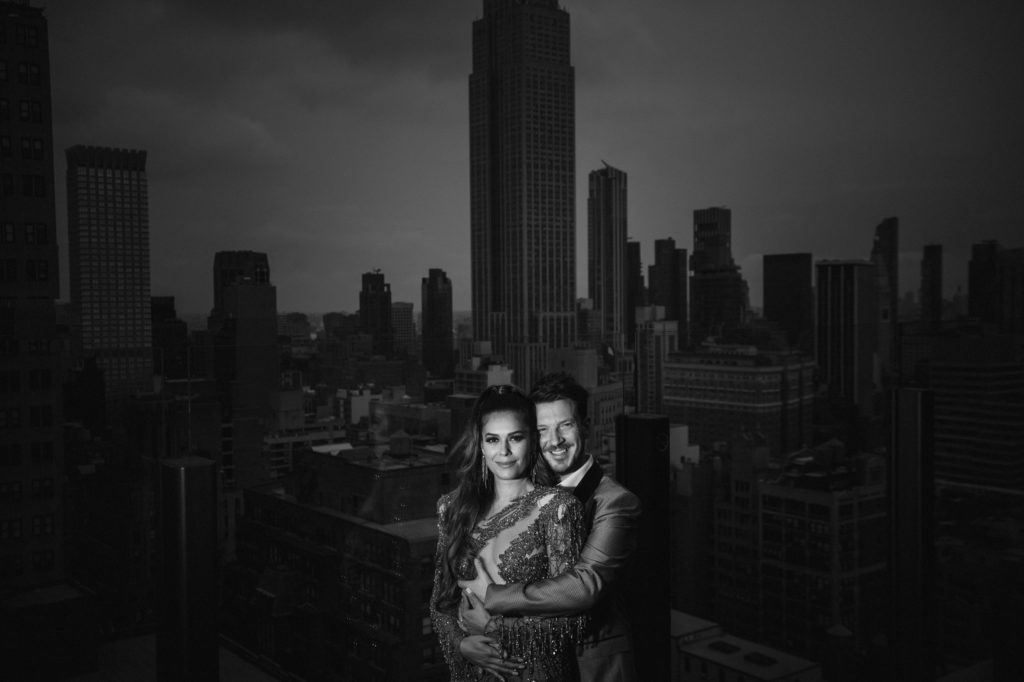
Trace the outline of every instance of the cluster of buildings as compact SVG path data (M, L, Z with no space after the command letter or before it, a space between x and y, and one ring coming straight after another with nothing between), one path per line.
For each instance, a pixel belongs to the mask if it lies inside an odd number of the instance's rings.
M747 283L732 255L732 211L719 205L693 211L691 251L661 238L645 273L639 243L629 238L627 172L607 164L588 173L588 296L577 296L574 77L569 51L569 14L554 1L489 0L474 25L470 84L471 319L459 319L452 310L453 284L441 267L423 273L420 305L393 300L383 271L363 272L357 313L280 313L268 254L242 250L212 254L212 307L204 324L189 328L170 297L151 293L147 152L76 144L66 151L70 303L59 304L51 98L45 14L25 2L6 0L0 30L0 601L4 660L41 679L95 671L102 639L150 634L160 625L168 550L160 473L187 456L209 460L217 473L214 494L182 498L215 518L218 572L194 577L217 587L221 641L278 673L310 680L447 680L427 611L436 542L435 500L454 484L447 453L482 388L495 383L529 385L548 370L569 370L592 392L590 451L645 501L648 536L662 538L660 585L673 610L648 628L673 679L874 679L896 670L910 679L929 679L989 659L999 675L1013 671L1014 608L1024 601L1020 567L1024 486L1024 250L981 241L973 248L966 302L943 297L941 245L923 249L919 306L909 310L900 296L898 219L878 224L867 259L816 262L808 252L764 255L762 313L751 310ZM627 424L626 414L659 416Z

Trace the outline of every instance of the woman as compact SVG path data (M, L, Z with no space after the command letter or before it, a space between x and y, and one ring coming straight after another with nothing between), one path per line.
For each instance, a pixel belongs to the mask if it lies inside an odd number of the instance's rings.
M466 588L485 595L488 573L497 583L528 582L563 573L575 564L584 540L582 506L568 491L551 487L556 478L538 451L535 407L525 394L511 386L487 387L475 403L471 419L454 450L460 461L458 486L438 500L439 530L431 611L434 628L455 682L483 679L487 672L469 661L478 661L493 673L521 668L519 679L545 681L576 679L575 643L585 625L585 617L492 619L485 636L464 634L457 621L458 605Z

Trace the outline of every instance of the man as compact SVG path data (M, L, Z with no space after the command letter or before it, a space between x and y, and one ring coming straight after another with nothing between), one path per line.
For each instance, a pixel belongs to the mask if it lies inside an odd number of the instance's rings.
M618 581L633 550L641 511L638 497L603 473L593 457L586 452L585 443L589 422L587 415L589 393L566 372L546 375L532 389L530 396L536 406L540 445L543 456L560 479L559 485L570 489L583 504L589 534L579 560L571 570L561 575L531 584L490 585L483 601L469 592L460 609L460 619L471 633L482 634L492 616L536 615L557 616L590 611L591 625L588 637L579 646L577 652L581 680L589 682L631 682L636 679L632 655L629 629ZM514 674L514 661L495 662L493 658L488 661L474 661L495 674Z

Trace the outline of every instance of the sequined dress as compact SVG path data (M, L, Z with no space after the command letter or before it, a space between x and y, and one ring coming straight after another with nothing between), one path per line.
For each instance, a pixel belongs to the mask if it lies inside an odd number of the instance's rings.
M514 500L504 509L477 525L471 536L470 551L457 562L459 580L471 580L477 576L473 560L484 548L498 550L498 573L494 581L506 583L532 582L565 572L575 564L585 539L582 506L571 493L559 488L538 487ZM516 680L548 682L577 679L575 645L582 635L587 623L586 616L569 617L525 617L504 619L494 637L501 641L503 650L510 655L522 658L527 667ZM459 652L459 644L465 635L457 624L457 610L438 609L442 559L448 539L446 519L451 495L443 495L438 502L438 543L435 558L434 588L430 604L434 629L451 672L451 682L473 682L488 678L486 673L463 658Z

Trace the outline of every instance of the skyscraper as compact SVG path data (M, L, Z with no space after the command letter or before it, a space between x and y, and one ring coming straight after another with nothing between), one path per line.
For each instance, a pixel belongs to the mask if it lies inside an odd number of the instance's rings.
M654 263L648 270L650 305L665 307L665 320L676 320L681 347L685 346L687 338L688 284L688 266L686 249L676 248L674 239L668 238L654 241Z
M693 233L694 247L690 262L692 274L690 285L690 335L692 344L698 345L708 337L720 337L740 327L745 323L749 305L749 292L748 287L733 260L731 249L731 210L723 207L713 207L693 211Z
M391 303L391 316L394 344L394 353L401 355L414 354L415 329L414 316L414 305L410 302L396 302Z
M360 308L359 312L362 331L369 334L373 337L373 354L390 357L394 350L394 330L392 324L391 310L392 306L390 284L385 281L385 275L378 270L362 274L362 288L359 295Z
M216 252L214 259L214 308L208 320L208 328L214 344L214 373L223 413L221 470L223 483L229 487L242 487L269 478L269 466L262 456L263 438L267 432L275 429L280 385L280 357L277 338L276 288L271 284L269 261L265 253L249 251Z
M889 217L876 226L871 254L871 261L875 269L876 310L879 352L883 381L888 381L888 377L899 372L898 361L897 334L899 291L899 222L897 217Z
M635 345L635 338L637 327L636 318L636 309L647 305L647 291L644 280L641 253L641 246L639 242L628 241L626 246L627 260L627 293L626 316L626 343L628 348L632 349Z
M815 358L819 366L821 379L828 387L830 399L848 406L858 406L861 415L871 414L875 356L878 346L875 270L869 261L819 261L817 265L817 315L816 319Z
M454 372L453 355L453 334L452 283L443 269L431 268L427 276L421 280L421 287L423 363L428 372L437 378L450 378Z
M59 295L57 238L53 187L54 181L50 85L46 19L42 9L22 3L0 2L0 59L9 70L3 84L2 104L21 102L20 113L0 117L0 139L3 143L0 232L0 538L0 582L11 588L31 588L60 580L64 574L64 467L58 345L54 299ZM11 147L20 140L21 150L16 154Z
M787 254L767 254L763 256L763 301L765 318L780 325L786 336L788 344L792 347L808 353L812 352L814 335L813 269L812 255L808 252Z
M506 356L515 370L517 383L528 385L545 369L547 349L573 346L575 339L575 155L574 70L570 62L570 18L556 0L483 0L483 17L473 23L473 69L469 84L470 118L471 266L474 340L492 342L495 353Z
M74 352L81 358L94 358L104 373L109 415L116 421L132 393L152 390L152 337L151 333L147 153L143 151L86 146L75 146L67 150L68 237L69 241L70 292L75 314Z
M589 292L598 320L598 338L620 352L626 348L626 316L632 312L627 310L627 173L605 164L605 168L592 171L589 176L588 217L588 274Z

